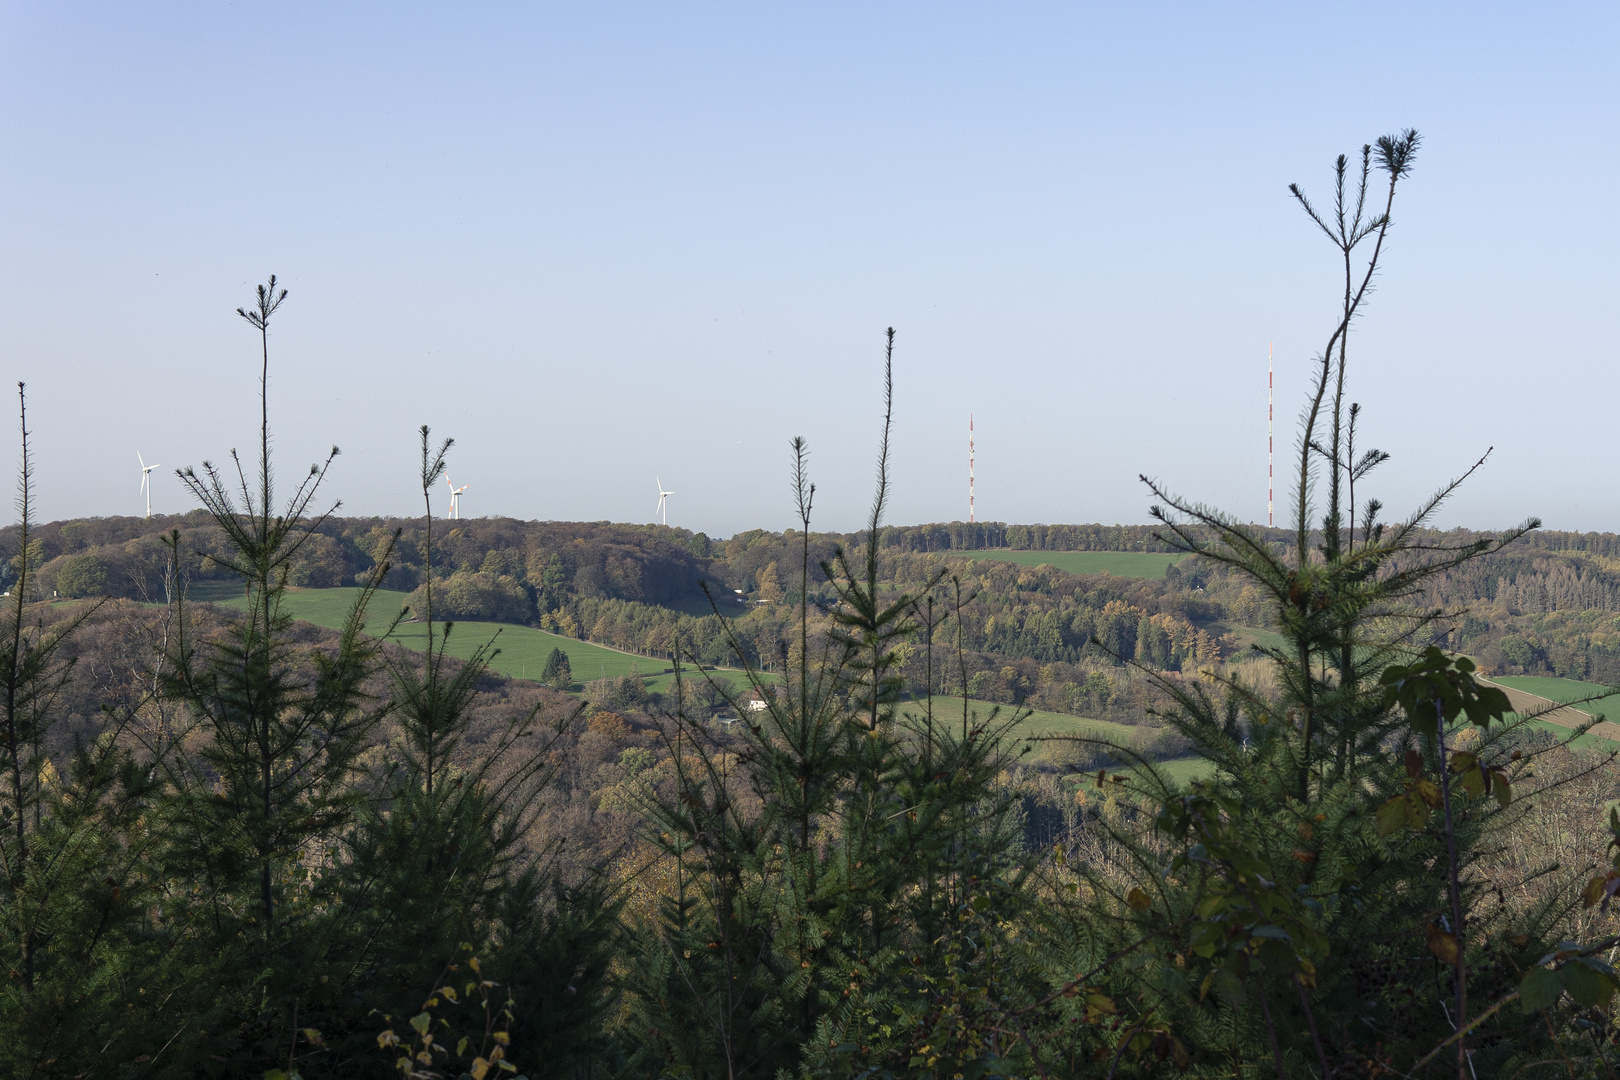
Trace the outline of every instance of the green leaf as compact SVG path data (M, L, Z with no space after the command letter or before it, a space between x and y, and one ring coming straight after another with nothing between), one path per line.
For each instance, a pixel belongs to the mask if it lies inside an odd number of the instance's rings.
M1576 1002L1586 1007L1595 1007L1605 1005L1615 992L1615 979L1585 963L1579 958L1566 964L1560 973L1564 988Z
M1563 994L1563 985L1557 972L1544 968L1536 968L1528 973L1521 982L1519 990L1521 1006L1525 1012L1538 1012L1555 1004Z
M410 1025L421 1035L426 1035L430 1026L432 1021L432 1015L425 1011L410 1019Z
M1376 828L1380 836L1388 836L1399 831L1406 826L1408 818L1407 796L1399 795L1391 798L1382 804L1375 813Z
M1229 1004L1235 1007L1243 1004L1245 1000L1243 980L1226 967L1215 970L1213 982L1213 988L1217 994Z

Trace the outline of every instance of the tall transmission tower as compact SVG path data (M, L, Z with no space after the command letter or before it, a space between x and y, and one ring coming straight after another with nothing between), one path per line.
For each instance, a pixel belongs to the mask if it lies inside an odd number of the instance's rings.
M970 413L969 462L969 508L968 523L975 523L974 462L975 451L973 414Z
M1273 400L1274 386L1272 345L1268 342L1268 528L1274 526L1273 489L1274 485L1273 462Z

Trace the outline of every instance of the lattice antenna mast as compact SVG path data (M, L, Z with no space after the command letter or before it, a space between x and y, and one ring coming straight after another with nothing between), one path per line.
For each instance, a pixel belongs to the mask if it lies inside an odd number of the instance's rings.
M1274 527L1273 488L1274 484L1273 463L1273 400L1274 386L1272 344L1268 342L1268 528Z
M969 464L969 508L968 523L975 523L974 460L975 452L973 414L970 413Z

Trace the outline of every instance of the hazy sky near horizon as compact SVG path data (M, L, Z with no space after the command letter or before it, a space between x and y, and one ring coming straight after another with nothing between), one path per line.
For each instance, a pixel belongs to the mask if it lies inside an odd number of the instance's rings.
M0 355L7 378L28 381L42 518L140 513L138 451L159 469L154 509L191 508L171 470L256 444L258 340L233 312L271 271L292 291L272 330L271 423L283 478L340 444L328 492L354 514L416 513L417 426L457 439L449 467L470 516L650 521L659 478L671 490L669 523L718 534L789 525L788 438L809 439L820 528L857 528L869 503L878 432L883 328L896 327L893 523L965 519L967 415L976 416L980 520L1141 523L1150 503L1139 472L1252 521L1266 516L1266 346L1275 343L1278 473L1287 477L1310 364L1334 324L1336 254L1287 197L1291 180L1326 203L1334 155L1409 125L1426 140L1397 202L1384 273L1352 340L1351 392L1365 406L1364 441L1395 454L1367 487L1400 514L1495 445L1491 460L1438 522L1497 528L1537 514L1552 528L1620 531L1620 464L1611 434L1620 388L1615 346L1620 8L1612 4L287 4L23 3L0 5Z

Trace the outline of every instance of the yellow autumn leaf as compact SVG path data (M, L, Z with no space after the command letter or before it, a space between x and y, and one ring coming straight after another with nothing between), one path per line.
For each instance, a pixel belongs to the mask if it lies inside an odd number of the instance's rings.
M1443 962L1449 964L1455 964L1458 954L1458 948L1456 936L1442 929L1438 923L1431 923L1426 928L1426 944L1429 950Z
M1137 911L1147 911L1151 906L1151 900L1148 895L1139 888L1133 886L1129 891L1126 898L1130 907Z
M1375 822L1378 833L1382 836L1388 836L1404 828L1408 823L1407 795L1397 795L1382 803L1375 813Z

